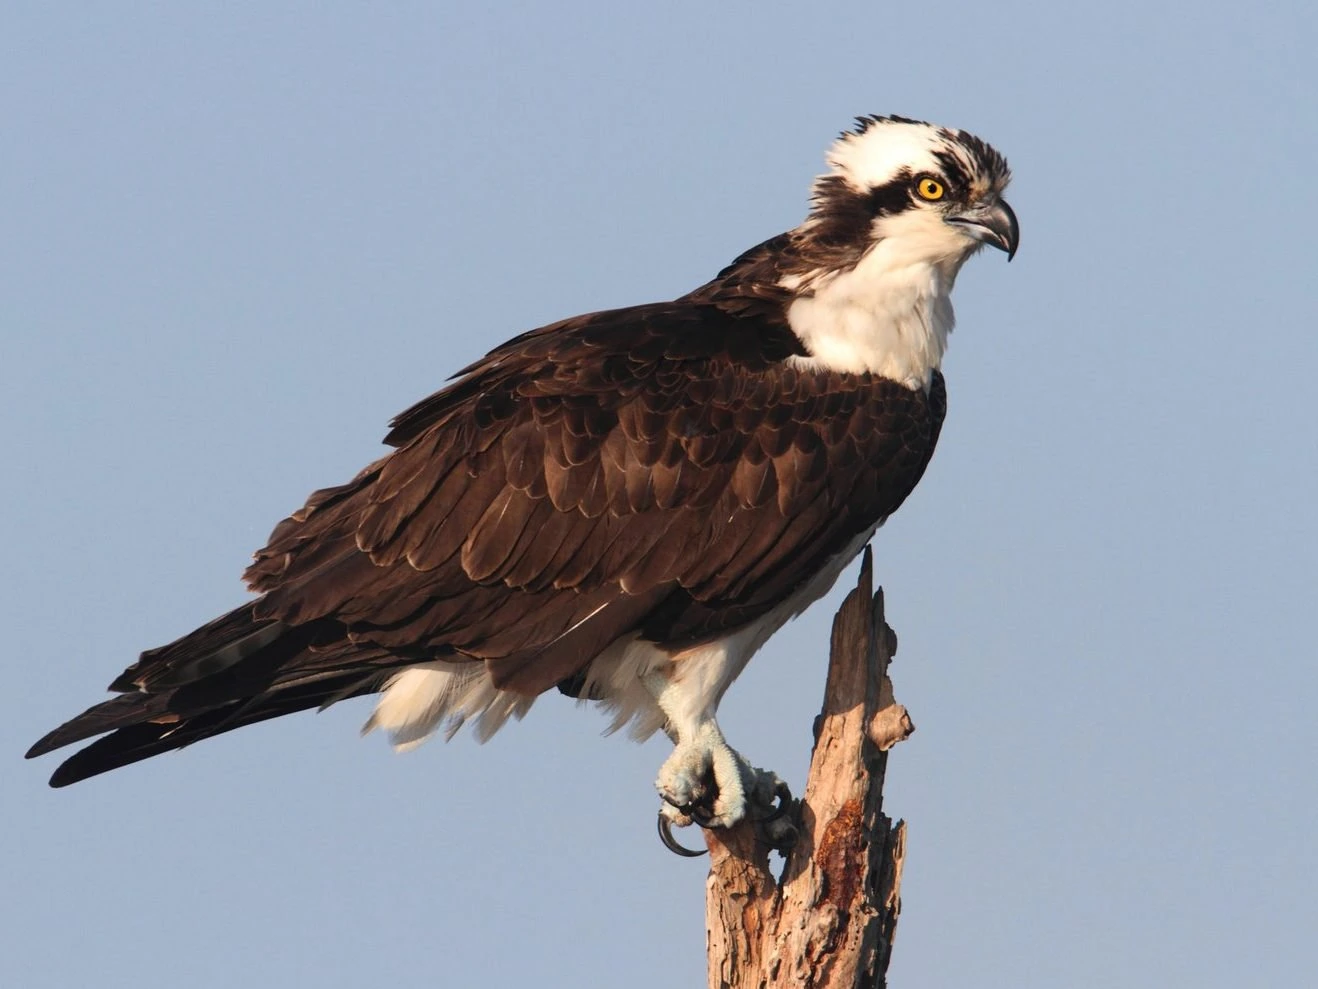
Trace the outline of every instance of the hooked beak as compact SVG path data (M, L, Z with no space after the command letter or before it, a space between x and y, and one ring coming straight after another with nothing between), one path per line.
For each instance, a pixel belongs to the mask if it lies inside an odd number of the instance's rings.
M956 216L948 217L946 222L958 225L966 234L983 243L991 245L1005 251L1010 262L1016 252L1019 240L1019 229L1017 219L1011 207L1002 199L993 203L975 208Z

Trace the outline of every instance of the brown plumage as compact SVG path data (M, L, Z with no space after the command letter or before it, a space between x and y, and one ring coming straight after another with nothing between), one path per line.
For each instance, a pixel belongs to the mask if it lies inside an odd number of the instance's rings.
M497 687L536 694L578 674L601 649L631 630L670 648L694 644L756 619L788 595L805 575L898 507L925 470L943 418L946 394L939 374L928 395L870 376L798 369L788 362L800 346L786 325L699 298L704 290L680 301L582 316L522 335L464 370L454 384L396 417L387 441L398 448L346 484L314 493L303 508L278 525L245 576L259 598L167 647L147 652L111 686L124 694L89 710L34 745L31 756L117 728L61 766L52 781L58 786L248 723L375 690L397 667L439 657L486 663Z

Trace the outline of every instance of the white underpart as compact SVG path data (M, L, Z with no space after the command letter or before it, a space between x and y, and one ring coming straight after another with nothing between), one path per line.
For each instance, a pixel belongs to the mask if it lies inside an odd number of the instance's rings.
M978 245L941 219L921 212L900 214L880 220L886 229L881 238L851 270L783 279L793 291L808 286L810 294L799 296L788 308L788 322L811 354L791 359L799 365L855 373L870 372L899 382L912 389L928 389L934 370L940 368L955 318L950 296L958 269Z
M406 668L390 679L381 693L374 711L362 729L363 735L377 729L387 732L397 752L407 751L427 740L443 722L447 722L446 735L451 738L467 721L474 720L477 739L487 741L511 716L520 720L530 708L535 698L495 689L483 664L476 662L457 663L438 661Z

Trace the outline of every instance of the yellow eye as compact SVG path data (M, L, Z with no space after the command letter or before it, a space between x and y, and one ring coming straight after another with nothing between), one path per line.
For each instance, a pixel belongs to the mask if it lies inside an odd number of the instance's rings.
M931 177L924 177L918 181L917 190L920 196L924 199L930 201L936 201L943 198L946 190L942 183Z

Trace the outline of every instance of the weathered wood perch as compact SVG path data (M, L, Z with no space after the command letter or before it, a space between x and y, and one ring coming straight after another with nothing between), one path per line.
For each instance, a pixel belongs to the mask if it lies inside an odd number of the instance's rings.
M866 549L858 583L837 612L832 629L830 662L822 711L815 723L815 744L801 811L799 840L787 856L780 880L769 869L769 850L749 822L725 832L705 831L711 857L706 897L708 973L710 989L848 989L884 986L900 905L900 887L906 833L904 821L895 824L882 813L882 793L888 749L914 731L905 709L895 703L887 671L897 639L884 620L882 592L872 593L872 558Z

